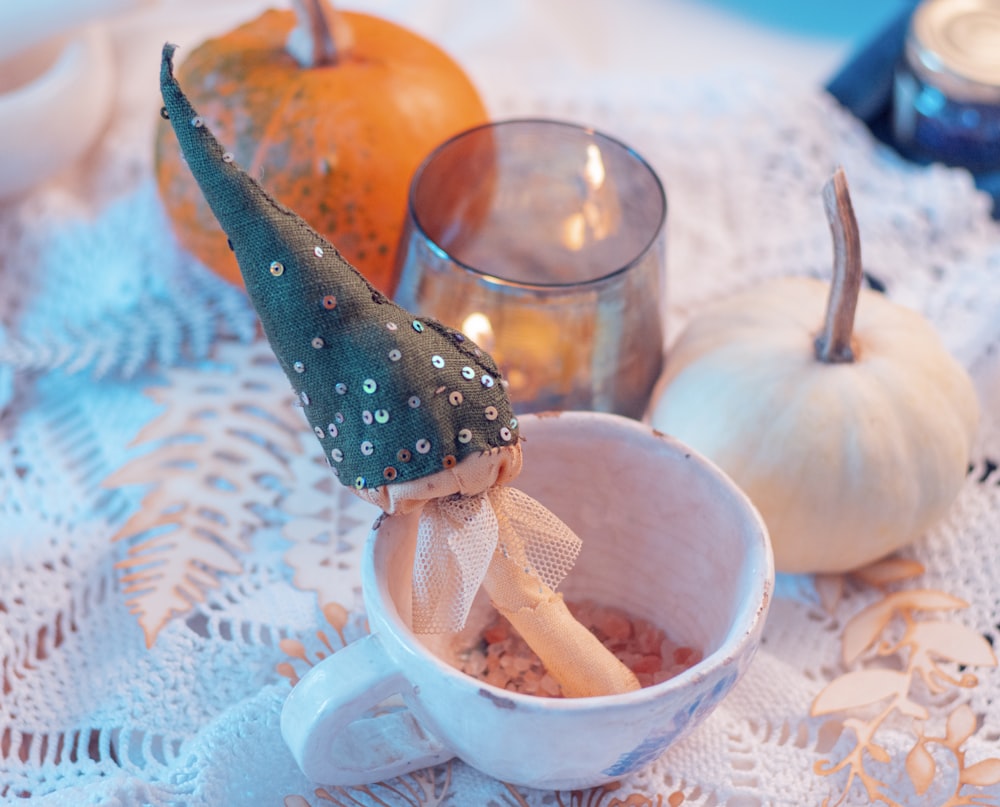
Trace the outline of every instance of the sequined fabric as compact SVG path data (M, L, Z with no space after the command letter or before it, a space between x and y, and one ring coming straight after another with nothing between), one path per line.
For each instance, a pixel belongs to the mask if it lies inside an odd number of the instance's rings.
M160 86L170 120L190 167L226 233L239 261L245 284L269 340L334 471L343 483L361 489L418 479L481 452L517 442L517 423L494 360L463 334L401 308L371 286L329 243L296 215L276 202L234 161L224 159L226 153L184 95L172 74L173 44L164 46Z

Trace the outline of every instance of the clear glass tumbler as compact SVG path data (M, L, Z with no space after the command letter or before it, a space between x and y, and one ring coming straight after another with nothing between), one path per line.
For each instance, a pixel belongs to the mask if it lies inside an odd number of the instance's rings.
M394 299L406 308L460 330L493 355L504 375L515 410L523 413L550 410L594 410L641 418L663 363L667 202L663 186L652 167L630 147L606 135L571 123L540 119L500 121L463 132L436 148L415 172L410 189L407 222L397 254L399 283Z

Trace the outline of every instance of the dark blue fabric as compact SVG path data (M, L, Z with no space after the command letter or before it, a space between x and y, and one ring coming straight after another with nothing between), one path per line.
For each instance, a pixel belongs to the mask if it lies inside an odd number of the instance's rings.
M826 90L844 106L864 122L878 139L896 149L891 128L891 111L893 71L902 54L906 33L915 3L888 24L869 42L853 54L846 63L827 83ZM993 218L1000 220L1000 171L973 173L977 187L991 195L993 199Z

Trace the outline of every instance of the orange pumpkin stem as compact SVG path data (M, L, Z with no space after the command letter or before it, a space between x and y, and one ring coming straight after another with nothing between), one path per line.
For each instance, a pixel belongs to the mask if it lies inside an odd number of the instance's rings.
M338 50L333 36L331 21L329 17L330 10L322 0L292 0L297 22L296 26L289 35L286 45L287 50L303 68L312 68L333 65L338 61Z
M832 178L824 185L822 196L833 240L834 261L832 282L828 299L824 327L814 343L816 359L826 363L846 363L854 361L855 353L852 338L856 309L863 278L859 230L843 168L838 168Z

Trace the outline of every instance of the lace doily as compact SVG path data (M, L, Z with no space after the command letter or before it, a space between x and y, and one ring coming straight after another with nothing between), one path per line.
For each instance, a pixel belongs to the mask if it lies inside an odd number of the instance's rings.
M591 99L492 99L496 116L540 114L590 124L628 142L651 161L665 182L669 201L668 318L671 336L711 297L780 273L828 274L831 245L818 191L835 166L843 164L851 183L868 272L890 297L925 314L972 373L982 397L985 418L965 487L947 520L888 564L848 577L782 577L757 660L731 696L694 734L639 774L610 788L568 794L526 791L488 779L459 761L367 788L319 788L302 777L281 741L277 718L289 687L309 665L365 632L358 573L360 550L377 510L341 490L316 453L268 347L254 337L254 318L240 292L221 283L172 245L152 184L142 127L113 128L79 183L44 188L0 217L1 330L0 335L0 800L43 805L470 805L624 806L851 804L1000 804L1000 676L991 647L1000 642L1000 526L1000 229L989 217L989 204L963 172L905 164L821 93L794 93L765 79L750 86L724 77L656 89L644 103L595 104ZM852 703L858 675L884 696L877 704Z

